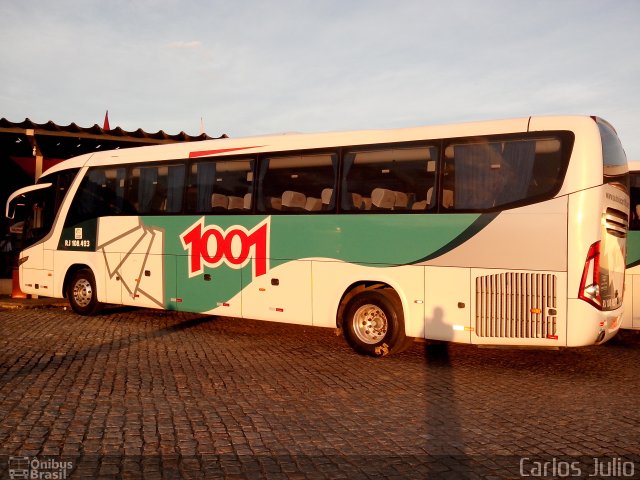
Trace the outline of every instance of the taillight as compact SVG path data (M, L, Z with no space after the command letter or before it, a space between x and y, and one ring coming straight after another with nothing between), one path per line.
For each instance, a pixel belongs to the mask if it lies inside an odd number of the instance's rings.
M590 246L583 271L578 297L594 306L602 311L602 301L600 291L600 240Z

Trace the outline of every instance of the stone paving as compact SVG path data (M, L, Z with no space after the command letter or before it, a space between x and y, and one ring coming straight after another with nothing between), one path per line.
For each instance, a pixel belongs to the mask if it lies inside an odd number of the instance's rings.
M418 478L473 478L566 477L565 472L585 477L594 471L630 478L640 478L640 333L630 332L603 346L555 351L484 349L461 345L416 344L404 353L378 360L354 354L333 330L168 312L113 307L96 317L81 317L59 306L55 308L0 310L0 477L23 472L26 460L31 474L59 474L58 478L241 478L297 479Z

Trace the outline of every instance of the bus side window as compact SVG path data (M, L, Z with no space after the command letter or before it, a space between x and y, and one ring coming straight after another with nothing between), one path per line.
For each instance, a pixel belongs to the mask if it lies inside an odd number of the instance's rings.
M180 213L182 210L184 189L186 173L186 166L183 164L178 164L176 165L170 165L166 167L167 176L165 184L166 184L166 201L164 211L167 213Z
M124 203L128 210L141 214L180 213L182 209L185 178L185 164L170 164L166 165L156 165L132 168Z
M207 213L212 211L212 205L211 200L213 193L213 188L215 177L215 162L209 161L199 161L191 164L188 184L187 189L187 211L191 213Z
M454 164L445 169L449 174L449 178L442 183L452 185L454 198L453 202L456 209L480 210L494 207L499 185L499 173L502 169L501 144L497 143L480 142L476 143L457 144L447 151L447 160Z
M65 222L66 227L91 219L107 216L124 215L136 213L125 197L126 167L94 167L87 172L73 200Z
M313 213L320 213L333 210L335 203L333 192L335 188L337 169L337 156L333 153L312 153L301 155L263 158L261 161L258 185L258 196L256 205L259 212Z
M437 147L423 147L354 151L345 153L343 170L341 208L345 211L392 211L397 212L426 211L433 207L430 201L435 183L435 165L437 158Z
M102 216L113 215L131 215L136 213L133 207L125 198L126 188L126 180L127 176L125 167L118 167L116 168L106 168L104 171L104 177L100 197L103 207Z
M249 212L251 208L251 200L253 181L253 169L254 159L250 158L233 159L222 159L198 161L191 164L189 178L187 185L187 211L194 213L213 213L220 214L229 213L236 214Z
M138 214L144 214L157 213L160 209L166 195L165 187L160 183L158 167L156 166L133 168L133 176L138 179L137 192L137 210Z
M443 207L448 208L446 204L446 190L453 190L453 207L457 210L483 211L501 207L521 205L530 199L539 198L552 194L554 190L560 187L562 176L563 160L560 141L556 138L511 138L495 141L476 139L469 142L452 144L445 149L445 165L443 177Z
M226 197L226 211L231 214L245 213L250 209L245 209L245 198L252 193L253 179L253 168L254 160L245 158L234 160L216 162L216 170L215 181L213 186L212 205L214 204L213 195L221 195Z

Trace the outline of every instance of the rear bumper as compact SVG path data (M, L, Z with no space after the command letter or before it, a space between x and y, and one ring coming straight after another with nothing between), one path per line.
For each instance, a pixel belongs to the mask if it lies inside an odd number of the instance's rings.
M571 347L578 346L585 346L604 343L616 335L622 323L623 307L610 311L599 311L585 301L578 299L568 299L568 306L567 339L567 346Z

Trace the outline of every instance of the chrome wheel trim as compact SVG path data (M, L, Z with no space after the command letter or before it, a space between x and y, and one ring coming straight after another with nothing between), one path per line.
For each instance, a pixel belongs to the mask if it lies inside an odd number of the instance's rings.
M72 295L74 301L79 307L84 308L88 306L91 302L93 297L93 291L92 286L90 281L84 278L80 278L74 285Z
M388 323L387 318L384 312L379 306L372 304L365 304L357 309L352 320L353 324L353 329L356 336L363 343L371 345L378 343L385 337L388 329Z

